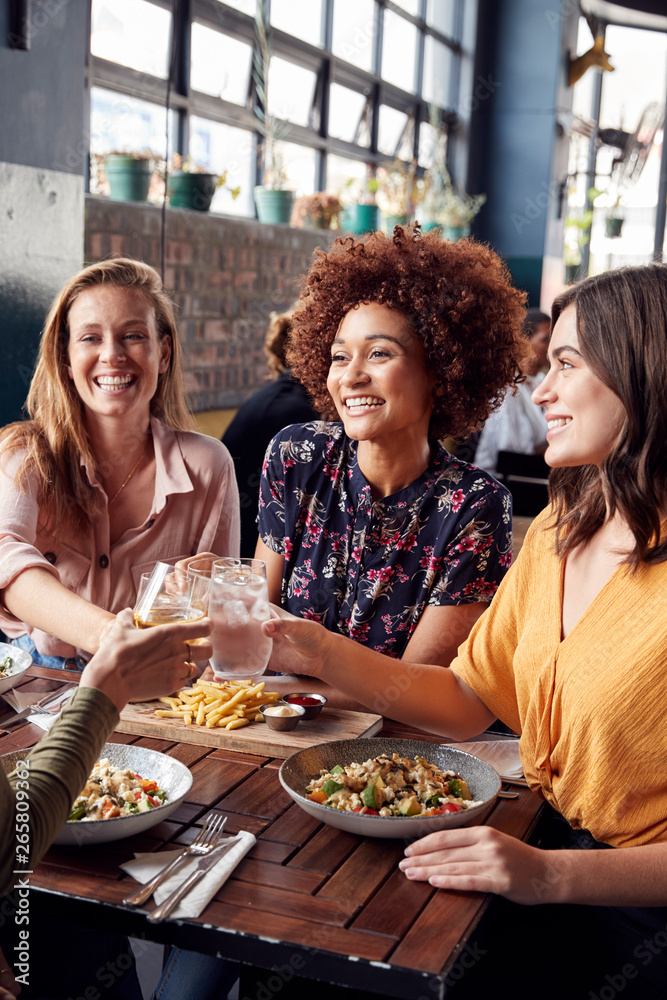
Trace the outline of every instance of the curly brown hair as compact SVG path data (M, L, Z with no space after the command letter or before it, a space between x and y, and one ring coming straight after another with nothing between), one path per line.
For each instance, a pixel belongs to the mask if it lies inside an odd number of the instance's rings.
M510 386L522 380L521 367L529 350L521 333L526 295L513 287L509 273L499 256L487 246L469 239L452 244L415 226L395 226L393 237L377 232L360 239L339 236L327 253L316 249L293 319L286 357L294 376L302 382L324 419L337 419L336 409L326 386L331 361L330 348L343 317L359 303L374 302L401 310L424 345L427 370L435 375L434 402L429 431L432 436L462 438L482 425Z

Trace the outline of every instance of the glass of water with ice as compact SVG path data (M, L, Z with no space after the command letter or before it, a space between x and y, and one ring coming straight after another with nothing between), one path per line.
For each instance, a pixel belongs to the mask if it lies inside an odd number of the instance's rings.
M270 615L265 562L255 559L243 558L230 565L230 560L219 560L212 565L208 613L214 624L213 632L210 638L214 653L210 662L217 679L258 678L265 672L272 650L272 641L261 632L261 623L269 619Z

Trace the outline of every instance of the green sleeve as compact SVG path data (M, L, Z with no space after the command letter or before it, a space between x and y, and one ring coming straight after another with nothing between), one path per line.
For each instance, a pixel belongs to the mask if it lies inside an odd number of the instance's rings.
M105 741L119 720L118 711L105 694L95 688L78 688L50 730L33 749L26 751L26 759L29 763L27 798L21 794L21 799L29 804L29 853L32 868L37 864L48 848L58 830L67 819L72 803L83 787ZM17 775L7 778L0 769L0 896L11 887L16 852L17 790L26 790Z

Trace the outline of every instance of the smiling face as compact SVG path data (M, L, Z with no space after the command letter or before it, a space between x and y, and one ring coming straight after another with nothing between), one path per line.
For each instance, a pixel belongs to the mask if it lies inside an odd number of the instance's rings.
M401 311L376 303L367 303L350 310L343 319L331 347L332 360L327 385L347 435L355 440L385 442L395 449L400 443L397 434L405 441L412 437L421 443L427 439L432 406L433 377L426 370L424 346L413 332Z
M68 355L68 372L84 405L87 421L96 418L114 418L131 416L133 420L147 420L150 412L150 402L156 392L158 376L167 370L171 352L171 341L168 335L159 340L153 308L148 298L140 290L110 285L100 285L83 290L74 301L68 313L69 338Z
M553 467L601 465L609 454L624 423L625 410L620 400L593 372L582 356L577 331L575 306L571 305L563 310L554 328L549 348L550 369L544 380L532 394L533 402L546 408L546 417L548 424L546 462Z

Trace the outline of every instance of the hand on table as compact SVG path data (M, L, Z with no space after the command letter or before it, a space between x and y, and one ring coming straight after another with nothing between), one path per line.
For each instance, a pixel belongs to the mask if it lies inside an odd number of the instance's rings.
M13 971L1 948L0 951L0 1000L12 1000L19 995L21 991L21 987L16 981Z
M547 871L550 852L546 852L487 826L474 826L433 833L411 844L405 851L406 856L398 866L410 880L428 881L433 887L461 891L493 892L517 903L532 905L545 902L544 890L551 877Z

